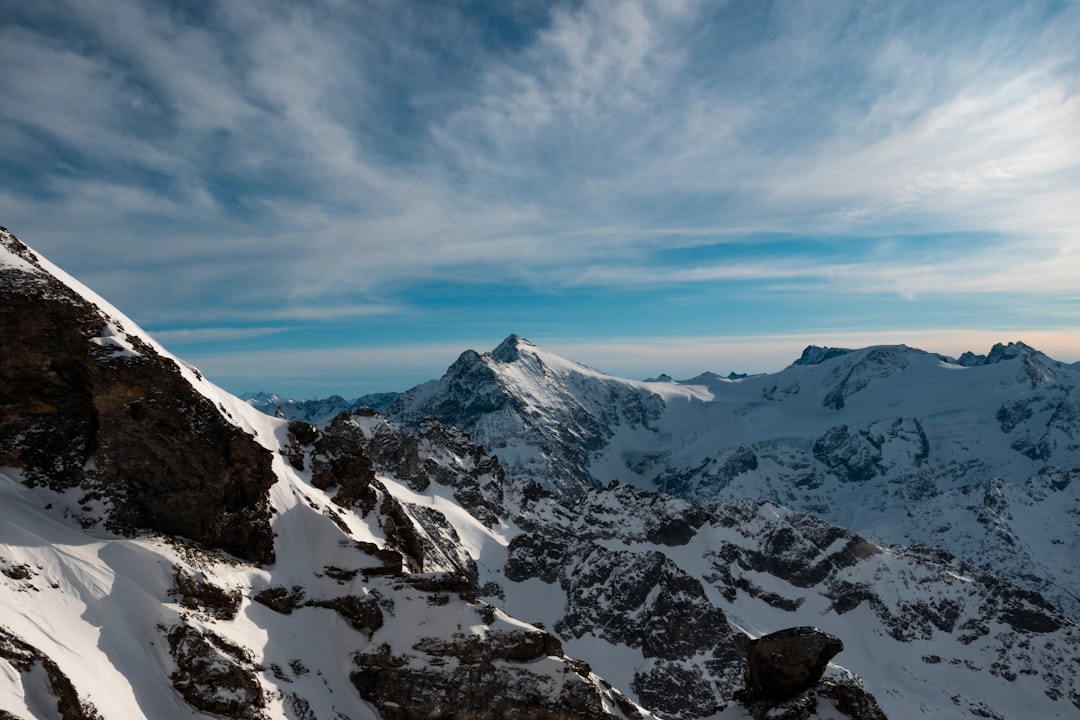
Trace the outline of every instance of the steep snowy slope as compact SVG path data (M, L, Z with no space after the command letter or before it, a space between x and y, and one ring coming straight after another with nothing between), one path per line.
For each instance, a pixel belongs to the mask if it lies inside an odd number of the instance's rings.
M618 379L558 357L512 335L490 354L464 353L443 377L402 394L386 413L411 427L425 415L464 429L501 460L512 478L531 478L567 497L617 480L699 502L748 497L767 499L820 516L883 543L936 545L1046 594L1076 619L1080 615L1080 536L1075 529L1080 500L1080 374L1021 343L995 346L987 356L968 354L958 362L901 345L850 350L809 348L795 364L779 373L731 379L707 373L683 384L666 379L648 383Z

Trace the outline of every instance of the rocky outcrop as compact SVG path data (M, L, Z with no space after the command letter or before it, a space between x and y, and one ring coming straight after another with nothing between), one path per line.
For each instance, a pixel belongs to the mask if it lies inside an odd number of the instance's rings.
M0 267L0 332L6 341L0 356L0 464L20 468L27 482L59 489L80 486L89 510L97 500L105 503L104 518L111 529L127 533L142 529L188 538L251 562L268 563L274 558L267 492L274 481L270 452L225 418L223 410L195 390L176 364L50 273L32 251L5 230L0 230L0 247L11 259Z
M350 680L362 698L373 705L385 720L410 720L414 718L454 718L464 720L494 720L504 718L530 720L634 720L650 716L592 673L587 664L564 655L561 643L554 635L540 628L516 621L477 597L471 584L463 577L443 574L406 575L391 582L396 602L387 611L387 627L374 632L369 644L354 654ZM394 625L394 616L414 617L418 608L424 608L432 624L405 628ZM452 623L438 622L436 618L450 619Z
M746 656L745 687L736 694L734 706L719 717L735 717L742 710L754 720L805 720L818 717L835 717L822 704L853 720L887 720L875 699L853 680L846 678L840 681L822 678L831 659L844 648L840 638L815 628L803 626L782 630L749 641Z
M0 661L4 661L17 673L23 677L23 685L31 687L37 686L47 690L55 699L54 712L63 720L102 720L93 704L82 699L67 676L54 661L35 647L25 642L5 628L0 627ZM0 708L0 716L16 718Z
M189 573L177 565L174 569L174 588L170 594L177 599L182 606L190 610L196 610L210 617L221 620L232 620L237 616L241 602L241 593L236 589L223 589L201 577Z
M824 347L810 345L805 348L798 359L791 364L795 366L817 365L833 358L841 356L852 352L852 349Z
M188 703L199 710L239 720L260 720L266 716L262 711L266 703L262 687L256 676L256 664L248 651L209 631L202 630L181 622L168 630L167 637L169 651L177 666L171 677L173 685Z
M749 641L747 651L746 683L748 690L762 698L779 701L791 697L816 685L831 659L843 649L843 643L839 638L812 627L805 626L778 631Z
M314 438L311 451L312 485L323 490L334 489L333 502L343 508L354 510L364 518L377 509L377 522L387 540L387 547L399 551L412 571L421 572L424 567L424 546L407 512L376 477L374 464L365 449L366 441L362 428L352 421L348 412L337 417Z

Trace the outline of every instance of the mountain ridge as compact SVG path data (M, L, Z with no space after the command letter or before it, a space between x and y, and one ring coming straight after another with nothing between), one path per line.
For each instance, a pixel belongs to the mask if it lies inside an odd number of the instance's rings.
M1063 551L1080 552L1069 518L1080 502L1073 478L1080 470L1080 374L1020 341L995 344L985 356L966 352L959 360L898 344L855 349L807 347L789 367L776 373L732 379L705 372L690 381L621 379L556 356L513 334L492 353L464 352L443 377L401 394L379 410L410 428L427 415L463 429L501 461L510 476L527 477L569 496L617 480L702 502L749 495L814 513L886 543L939 545L970 561L987 560L1003 575L1050 596L1074 618L1080 617L1080 573L1061 559Z

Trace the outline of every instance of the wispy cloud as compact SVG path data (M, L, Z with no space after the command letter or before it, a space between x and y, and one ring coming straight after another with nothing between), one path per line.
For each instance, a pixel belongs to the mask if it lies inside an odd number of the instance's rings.
M1076 3L940 3L600 2L529 4L231 3L195 10L154 0L43 0L14 6L0 21L0 153L0 212L6 225L144 322L166 324L186 315L199 327L407 315L412 291L428 284L516 283L543 295L589 287L604 289L752 287L762 293L967 297L971 293L1020 293L1066 303L1080 273L1080 63L1075 47L1080 11ZM671 253L727 245L730 254Z

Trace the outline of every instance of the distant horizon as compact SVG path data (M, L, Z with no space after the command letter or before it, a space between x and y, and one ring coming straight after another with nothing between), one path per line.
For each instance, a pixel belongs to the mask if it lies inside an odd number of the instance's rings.
M714 351L726 351L727 357L744 357L750 362L754 356L777 359L769 369L757 369L747 366L724 365L723 369L708 368L680 373L662 369L655 372L635 373L616 372L609 366L635 367L634 350L627 342L603 343L556 340L548 343L511 332L502 339L486 343L465 343L456 351L448 344L439 346L431 359L425 362L421 354L433 351L430 346L406 348L383 348L373 352L393 356L396 352L405 364L416 369L393 386L378 386L367 380L342 381L341 386L370 387L361 391L334 390L335 385L317 381L321 391L309 392L306 385L283 378L274 386L250 387L242 371L234 377L228 374L249 363L230 358L219 367L212 357L202 358L210 362L192 362L210 380L237 396L268 392L291 400L320 400L336 395L350 401L366 395L384 392L404 392L423 383L439 379L462 353L472 350L482 354L490 352L506 337L517 335L547 351L616 377L642 381L666 374L676 381L687 381L709 371L723 377L731 373L752 375L776 373L791 365L809 345L857 350L869 347L906 345L913 348L957 359L966 351L985 356L994 345L1021 342L1057 361L1070 365L1080 362L1080 336L1070 345L1053 346L1061 352L1050 351L1036 340L1054 342L1058 336L1041 332L1029 332L1027 337L1005 337L977 346L965 346L959 351L947 352L936 346L926 346L896 339L903 333L898 331L876 336L883 342L806 342L788 357L785 353L786 341L795 342L795 338L756 338L756 344L740 346L731 344L730 338L701 338L690 341L680 338L677 344L644 343L637 347L641 357L668 358L706 357ZM313 371L316 375L327 372L345 374L358 358L355 353L348 353L335 363L332 354L320 355ZM993 336L994 331L937 331L925 338L935 343L954 345L966 337L974 341ZM844 337L852 341L871 336L853 333ZM433 369L428 375L422 375L424 366ZM266 358L262 364L274 365L272 358ZM575 355L592 357L592 363ZM375 361L373 365L382 367L383 362ZM446 360L441 365L435 358Z
M361 2L254 0L192 5L171 0L37 0L7 4L0 16L0 224L121 309L134 321L231 392L281 390L300 397L401 390L437 376L466 348L488 349L512 331L564 356L624 377L778 371L808 345L863 345L900 342L938 353L986 352L993 343L1020 339L1066 362L1080 359L1080 2L987 0L804 3L779 0L554 0L524 3Z

